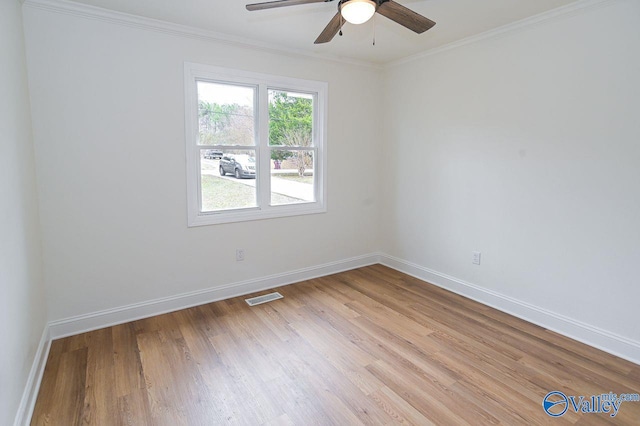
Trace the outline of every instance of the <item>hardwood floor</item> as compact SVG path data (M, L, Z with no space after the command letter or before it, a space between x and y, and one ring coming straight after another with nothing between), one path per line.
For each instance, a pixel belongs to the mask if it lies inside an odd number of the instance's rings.
M562 417L552 418L543 411L542 400L549 391L588 397L605 393L640 393L640 366L618 358L379 265L375 265L276 289L285 299L253 307L246 306L244 296L53 341L32 421L35 425L152 425L285 424L303 425L408 424L470 425L487 424L640 424L640 402L622 402L617 415L576 413L571 407Z

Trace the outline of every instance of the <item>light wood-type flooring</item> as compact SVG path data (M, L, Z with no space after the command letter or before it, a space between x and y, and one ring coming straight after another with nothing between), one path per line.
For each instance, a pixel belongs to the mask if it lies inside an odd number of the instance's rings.
M640 402L622 402L617 415L575 413L572 407L558 419L547 416L541 402L549 391L560 391L570 396L588 396L606 393L640 393L640 366L608 354L385 267L376 265L278 288L284 299L249 308L242 297L226 300L53 341L32 420L35 425L267 425L435 424L439 425L522 424L640 424Z

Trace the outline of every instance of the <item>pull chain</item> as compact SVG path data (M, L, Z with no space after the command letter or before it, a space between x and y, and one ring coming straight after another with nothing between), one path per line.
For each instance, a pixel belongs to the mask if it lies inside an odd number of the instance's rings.
M375 46L376 27L376 18L374 13L373 20L373 46Z
M341 24L339 32L339 36L342 36L343 35L342 28L343 24L344 26L344 19L341 14L340 16L340 20Z

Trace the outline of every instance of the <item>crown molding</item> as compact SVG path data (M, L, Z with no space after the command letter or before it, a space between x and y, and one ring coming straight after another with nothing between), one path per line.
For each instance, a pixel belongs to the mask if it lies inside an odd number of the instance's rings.
M382 66L386 69L412 62L447 51L486 40L498 38L548 22L579 14L596 7L601 7L614 1L615 0L577 0L579 1L547 11L497 28L434 48L400 59L388 62Z
M382 65L376 63L337 56L322 54L314 54L301 50L281 47L251 39L239 37L208 30L130 14L88 5L66 0L23 0L25 7L74 16L80 18L93 20L149 31L162 33L174 36L187 38L228 45L239 48L254 50L293 57L334 62L373 69L383 69Z
M89 19L150 31L233 46L239 48L254 50L293 57L333 62L372 69L387 69L419 60L434 55L478 42L503 36L554 20L582 13L589 9L603 6L616 0L581 0L475 35L396 60L388 62L383 64L326 54L313 54L303 50L277 46L252 39L244 38L208 30L125 13L88 5L67 0L19 0L27 7Z

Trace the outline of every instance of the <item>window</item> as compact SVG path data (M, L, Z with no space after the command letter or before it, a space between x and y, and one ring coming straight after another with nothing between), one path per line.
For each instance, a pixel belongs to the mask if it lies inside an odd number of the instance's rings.
M185 104L188 210L188 225L193 226L326 212L326 157L325 152L327 83L267 75L189 63L185 63Z

